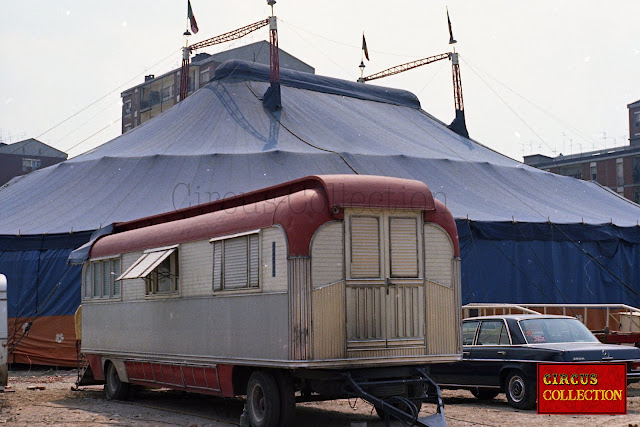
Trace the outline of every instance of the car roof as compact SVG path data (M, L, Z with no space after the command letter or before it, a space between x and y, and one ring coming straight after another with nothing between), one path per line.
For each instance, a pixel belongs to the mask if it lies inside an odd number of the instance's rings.
M554 319L556 318L561 319L575 319L575 317L561 315L535 314L508 314L504 315L497 315L481 316L466 318L462 321L483 320L490 320L513 319L517 320L536 319L547 319L545 318Z

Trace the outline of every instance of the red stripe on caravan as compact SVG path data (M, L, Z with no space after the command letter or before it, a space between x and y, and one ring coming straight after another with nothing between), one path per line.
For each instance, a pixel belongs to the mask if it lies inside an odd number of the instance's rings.
M217 368L206 368L205 370L206 382L209 388L220 390L220 386L218 378L218 373Z

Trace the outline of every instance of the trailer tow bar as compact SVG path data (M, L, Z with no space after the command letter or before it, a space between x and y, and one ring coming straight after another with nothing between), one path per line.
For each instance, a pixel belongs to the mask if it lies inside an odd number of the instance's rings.
M389 424L389 416L402 421L405 425L429 427L446 427L446 422L444 411L444 407L439 386L426 374L422 368L415 368L417 376L410 379L386 380L366 380L354 379L350 373L344 374L350 388L349 392L372 404L377 410L386 415L387 427ZM417 385L421 391L420 395L412 397L394 396L384 399L375 396L368 391L376 387L401 383L409 385ZM419 418L419 411L414 401L437 404L437 413L424 417Z

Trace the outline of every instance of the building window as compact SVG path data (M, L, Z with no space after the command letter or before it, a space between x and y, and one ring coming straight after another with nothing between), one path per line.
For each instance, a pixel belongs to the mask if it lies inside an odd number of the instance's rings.
M634 115L634 120L635 128L640 128L640 112L635 112Z
M247 234L230 236L218 239L211 239L214 246L213 263L213 287L214 291L222 291L227 290L259 288L259 233L255 231Z
M590 170L591 180L593 181L597 181L597 166L596 162L591 162L590 165Z
M634 190L634 202L638 204L640 204L640 187L635 187Z
M558 172L560 175L573 177L577 179L582 179L582 166L583 165L580 164L576 165L572 165L568 166L560 167Z
M41 167L41 159L26 158L22 158L22 168L23 172L30 172L37 169Z
M148 109L151 108L151 99L150 101L151 93L151 89L150 85L146 85L141 88L140 105L140 110L143 111Z
M173 86L162 87L162 101L166 101L171 99L173 95Z
M205 85L209 82L209 73L210 69L208 67L207 69L200 71L200 87L204 86Z
M84 273L84 295L85 299L94 299L119 298L121 294L120 265L120 257L97 261L93 261L86 265Z
M132 101L130 100L126 100L128 101L124 101L123 106L123 115L126 116L130 116L132 111Z
M159 248L145 251L145 253L120 276L119 279L133 279L144 278L146 287L146 295L159 295L174 294L178 292L179 276L179 259L176 245L171 247Z
M623 163L623 159L619 158L620 159L616 159L616 173L617 185L619 186L624 185L624 178Z
M640 184L640 156L637 156L632 158L632 175L633 183L636 184Z

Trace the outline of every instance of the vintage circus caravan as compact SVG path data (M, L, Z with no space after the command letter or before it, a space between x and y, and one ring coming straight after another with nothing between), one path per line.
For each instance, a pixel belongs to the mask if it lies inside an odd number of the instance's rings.
M286 425L291 419L296 401L362 396L379 409L398 418L415 418L421 401L439 403L438 412L420 426L444 420L438 388L428 377L429 363L461 360L460 321L460 262L456 225L450 212L422 182L388 177L349 175L311 176L250 193L113 226L70 255L72 260L83 262L82 348L96 381L104 381L107 398L123 398L131 384L164 387L223 396L247 395L247 413L253 426Z

